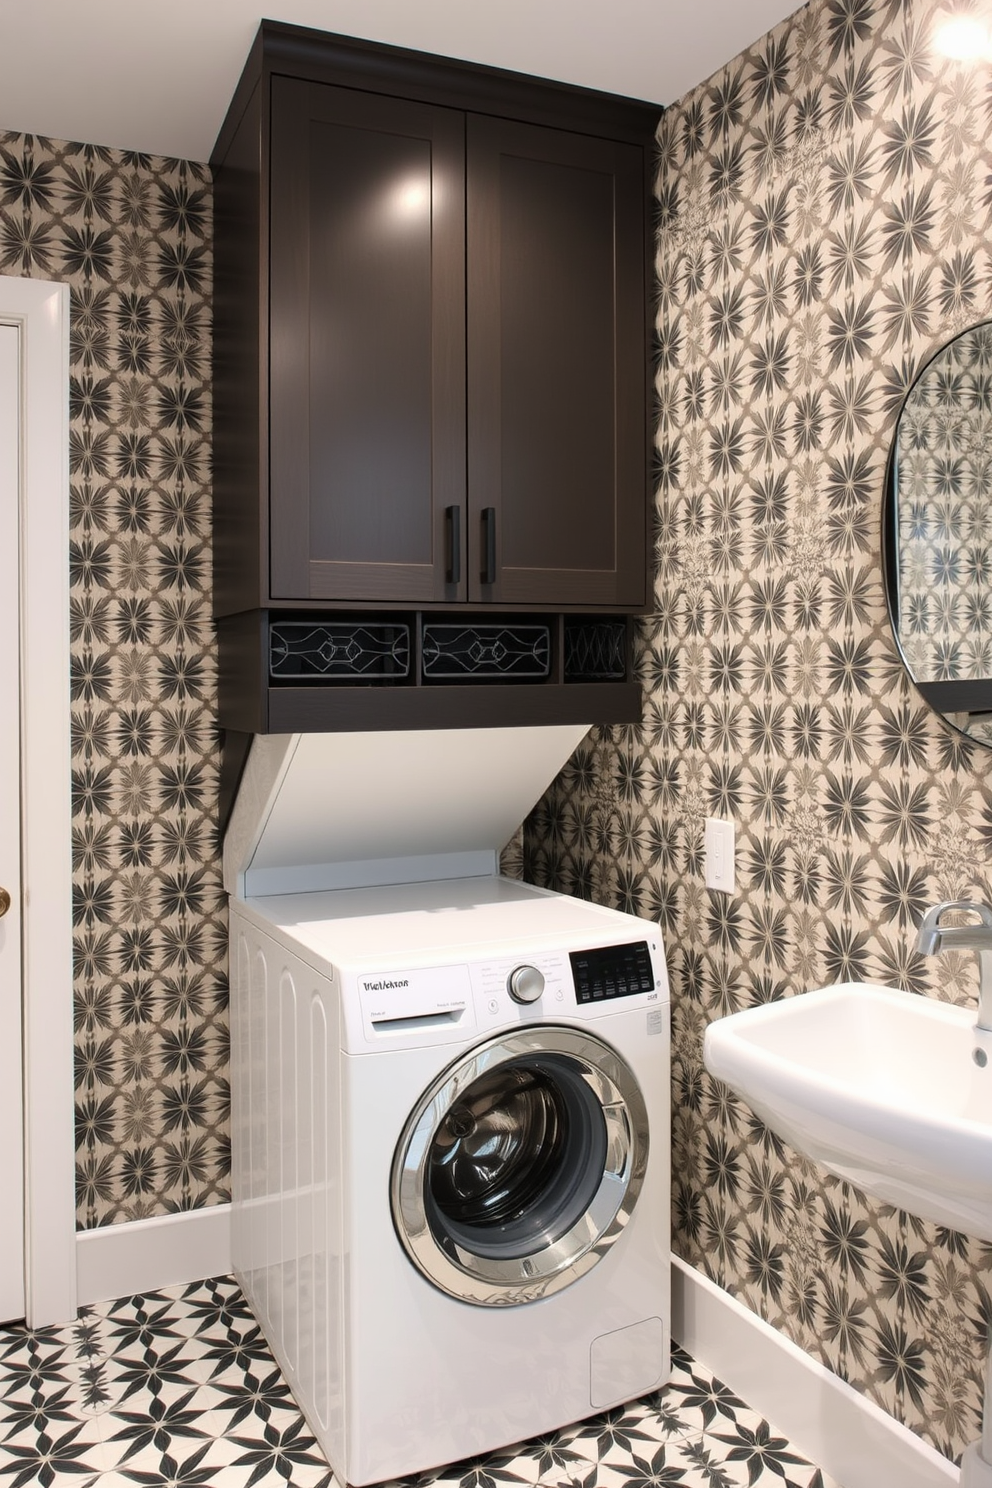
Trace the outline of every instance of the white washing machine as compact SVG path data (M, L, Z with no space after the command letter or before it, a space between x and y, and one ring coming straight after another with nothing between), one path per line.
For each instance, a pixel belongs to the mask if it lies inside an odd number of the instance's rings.
M247 788L260 829L230 833L242 869L231 902L232 1033L235 1269L308 1421L342 1484L366 1484L431 1468L554 1429L659 1387L669 1371L669 1002L661 935L650 923L481 871L443 878L386 884L332 887L258 893L252 887L287 888L258 844L278 809L270 758Z

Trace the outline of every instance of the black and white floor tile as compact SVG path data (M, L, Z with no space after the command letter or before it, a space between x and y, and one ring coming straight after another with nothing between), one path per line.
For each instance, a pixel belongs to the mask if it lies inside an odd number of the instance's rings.
M223 1278L109 1302L84 1310L75 1324L33 1331L18 1326L0 1330L0 1486L7 1488L239 1488L330 1488L335 1479L296 1406L235 1281ZM637 1403L487 1457L407 1480L405 1488L511 1488L515 1484L557 1488L837 1488L742 1401L678 1349L668 1387Z

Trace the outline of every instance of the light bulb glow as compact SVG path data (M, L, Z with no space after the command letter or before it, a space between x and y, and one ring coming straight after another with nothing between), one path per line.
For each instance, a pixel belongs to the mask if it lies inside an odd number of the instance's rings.
M392 197L392 205L395 215L401 220L412 220L422 218L427 215L430 207L430 187L427 182L418 178L400 182L394 189Z
M992 60L992 37L986 24L973 16L959 15L949 19L939 26L934 35L934 45L939 52L953 60L961 61Z

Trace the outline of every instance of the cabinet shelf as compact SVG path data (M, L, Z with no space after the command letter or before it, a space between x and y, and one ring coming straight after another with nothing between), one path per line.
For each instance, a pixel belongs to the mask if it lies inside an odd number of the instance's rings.
M339 611L300 618L298 612L256 611L219 620L218 714L221 728L260 733L320 729L489 727L498 723L633 722L639 717L640 692L632 677L630 623L628 617L508 615L478 609L453 620L419 612L405 612L384 618L372 612L344 618Z

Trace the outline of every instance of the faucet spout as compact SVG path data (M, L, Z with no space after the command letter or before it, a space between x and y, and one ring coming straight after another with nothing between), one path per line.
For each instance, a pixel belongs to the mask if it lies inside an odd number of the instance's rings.
M915 950L920 954L937 954L943 951L971 949L979 952L979 1004L977 1027L985 1031L992 1031L992 910L987 906L964 901L946 901L930 908L925 914L918 931ZM977 921L959 925L944 924L944 915L954 913L966 913L977 917Z

